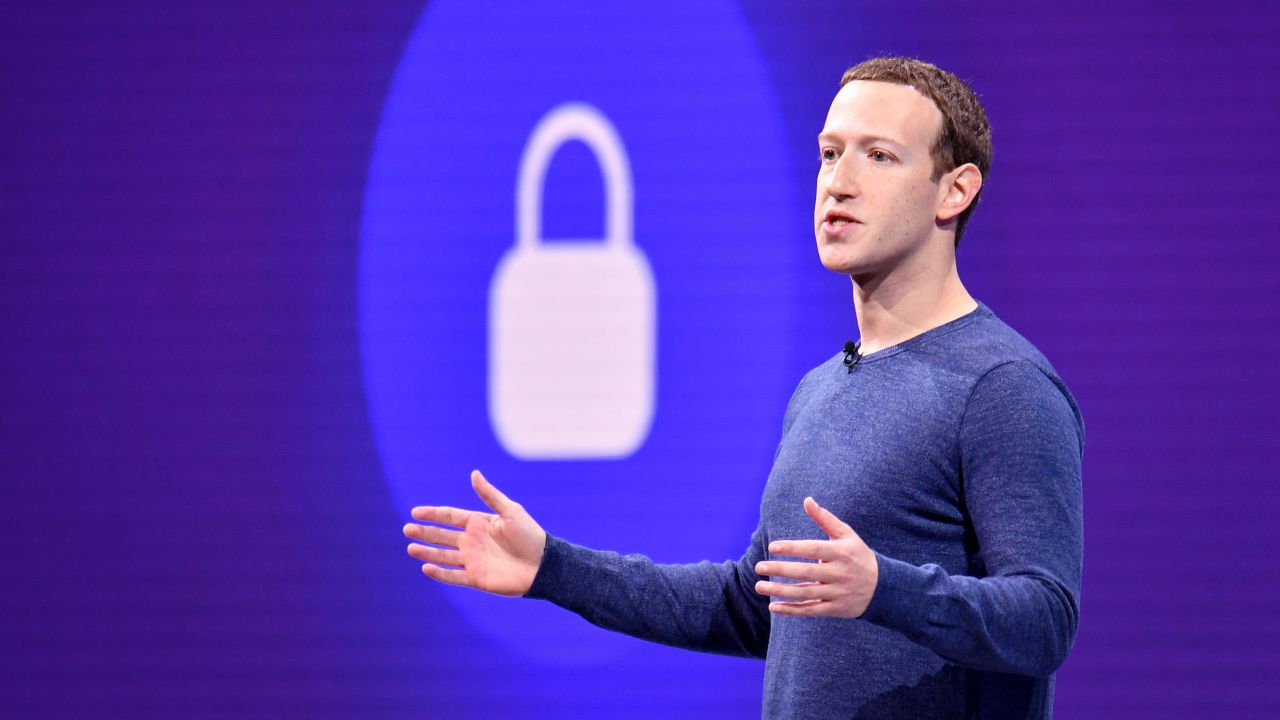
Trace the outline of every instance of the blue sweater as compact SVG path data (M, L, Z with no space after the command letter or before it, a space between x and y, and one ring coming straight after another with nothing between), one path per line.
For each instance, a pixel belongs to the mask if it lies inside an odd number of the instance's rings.
M1084 424L1074 400L1045 357L981 303L972 313L865 357L849 372L839 353L806 375L791 398L775 460L762 500L759 524L742 559L716 564L659 565L642 556L590 550L549 535L542 564L527 597L547 599L605 628L677 647L767 659L762 713L765 718L1050 718L1054 671L1064 660L1076 634L1082 559L1081 466ZM770 616L766 598L754 592L756 562L767 558L770 540L827 538L801 507L809 494L851 526L877 554L880 576L870 605L860 619Z

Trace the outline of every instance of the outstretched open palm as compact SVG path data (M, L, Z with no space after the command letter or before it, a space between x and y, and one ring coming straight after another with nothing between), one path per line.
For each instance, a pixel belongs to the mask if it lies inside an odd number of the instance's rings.
M441 582L471 587L499 595L516 596L525 594L531 586L540 564L546 541L546 533L520 505L506 497L477 470L471 473L472 487L493 513L465 510L451 507L425 506L412 508L412 518L427 524L411 523L404 525L404 536L416 541L408 546L408 555L423 561L422 570L428 577Z

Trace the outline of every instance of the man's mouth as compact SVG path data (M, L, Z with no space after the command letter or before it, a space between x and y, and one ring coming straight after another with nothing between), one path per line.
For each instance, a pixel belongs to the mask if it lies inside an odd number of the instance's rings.
M823 224L831 230L837 231L851 224L859 222L854 216L845 212L836 210L832 210L825 213Z

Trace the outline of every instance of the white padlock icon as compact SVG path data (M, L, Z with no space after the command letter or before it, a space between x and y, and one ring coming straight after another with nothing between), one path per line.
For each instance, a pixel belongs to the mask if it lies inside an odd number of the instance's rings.
M516 194L517 243L500 261L489 291L489 416L496 436L505 449L518 458L536 460L619 458L636 452L648 436L655 409L656 301L654 277L646 257L633 243L633 193L629 161L618 133L601 111L582 103L566 103L550 111L534 128L521 159ZM542 191L547 168L556 150L573 139L583 142L596 156L605 183L605 239L542 242Z

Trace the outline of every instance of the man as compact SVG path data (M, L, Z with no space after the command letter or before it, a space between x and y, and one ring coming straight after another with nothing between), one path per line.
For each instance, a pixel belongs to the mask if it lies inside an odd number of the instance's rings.
M496 593L548 599L601 626L662 643L706 651L767 658L763 713L767 718L1048 718L1052 712L1053 673L1066 657L1076 632L1082 556L1081 467L1083 424L1074 400L1043 355L965 291L956 270L955 249L977 201L991 158L988 120L974 92L954 76L926 63L904 58L876 58L846 71L821 135L814 231L823 265L851 277L860 341L808 373L793 394L751 544L738 562L658 565L644 557L589 550L546 534L528 514L475 471L472 484L493 514L438 507L416 507L406 533L427 577Z

